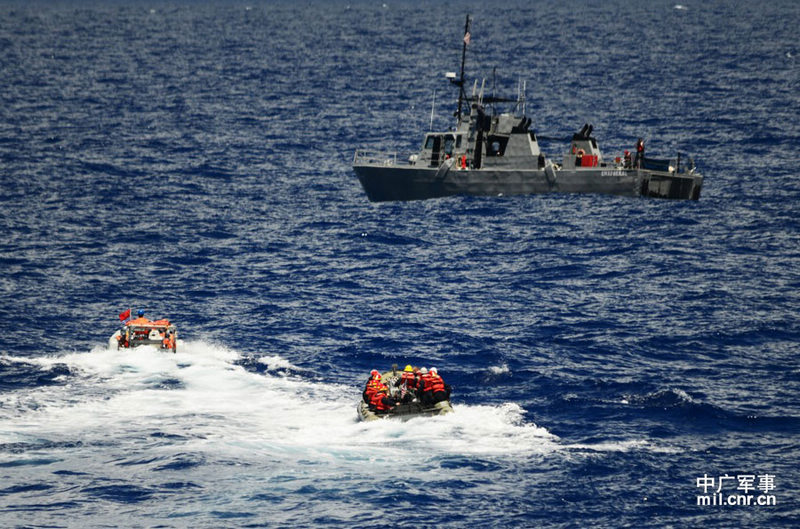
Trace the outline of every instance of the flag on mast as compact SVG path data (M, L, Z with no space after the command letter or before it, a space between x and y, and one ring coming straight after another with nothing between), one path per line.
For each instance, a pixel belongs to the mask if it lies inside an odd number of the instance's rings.
M127 319L130 318L131 313L131 309L130 308L125 311L119 314L119 318L122 322L123 321Z
M463 40L465 45L469 45L470 43L470 38L471 36L469 31L467 31L464 36L464 38Z

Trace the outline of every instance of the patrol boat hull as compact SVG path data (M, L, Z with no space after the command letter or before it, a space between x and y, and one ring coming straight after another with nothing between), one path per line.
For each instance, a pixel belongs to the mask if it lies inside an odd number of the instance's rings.
M641 169L603 169L547 170L506 169L450 170L443 174L437 168L417 168L413 166L364 165L354 165L354 170L370 202L422 200L457 195L490 196L543 194L548 193L574 193L612 195L633 197L640 196L674 199L698 199L702 185L702 176L683 173L679 174Z

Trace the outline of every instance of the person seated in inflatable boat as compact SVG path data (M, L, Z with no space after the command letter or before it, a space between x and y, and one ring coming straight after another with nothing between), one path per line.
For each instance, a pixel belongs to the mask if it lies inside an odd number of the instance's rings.
M397 400L389 395L389 388L385 385L381 383L380 387L372 394L369 404L369 409L379 414L388 412L397 404Z
M381 375L376 369L373 369L370 374L370 376L366 383L365 388L362 394L363 401L370 404L372 395L382 384Z
M450 385L445 383L441 376L439 376L437 368L433 367L428 371L422 368L423 373L419 382L419 394L420 402L424 405L432 405L444 401L449 400L451 389Z

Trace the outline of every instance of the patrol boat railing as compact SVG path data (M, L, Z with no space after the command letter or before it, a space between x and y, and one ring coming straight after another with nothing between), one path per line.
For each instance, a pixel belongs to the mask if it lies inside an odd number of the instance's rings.
M372 151L361 149L357 149L355 152L353 162L354 165L370 165L393 166L398 165L397 151L389 152Z

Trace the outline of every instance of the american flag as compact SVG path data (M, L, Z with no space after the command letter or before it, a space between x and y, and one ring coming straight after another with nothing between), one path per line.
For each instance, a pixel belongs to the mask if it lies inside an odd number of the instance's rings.
M463 42L464 40L465 45L469 45L470 41L470 33L471 32L467 31L464 36Z

